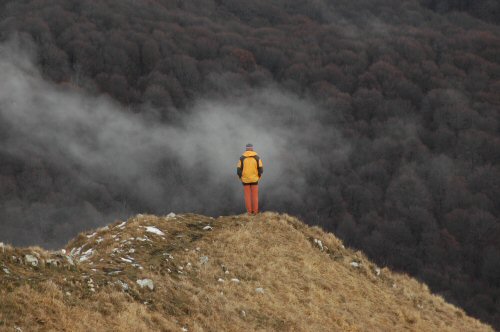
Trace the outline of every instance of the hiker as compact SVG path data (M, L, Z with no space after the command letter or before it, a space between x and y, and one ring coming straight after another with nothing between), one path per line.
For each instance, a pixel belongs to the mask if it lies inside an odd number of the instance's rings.
M249 143L246 146L246 150L240 158L237 167L237 173L244 187L245 203L248 215L254 215L259 212L258 203L258 184L263 172L263 165L262 161L258 155L253 149L253 145Z

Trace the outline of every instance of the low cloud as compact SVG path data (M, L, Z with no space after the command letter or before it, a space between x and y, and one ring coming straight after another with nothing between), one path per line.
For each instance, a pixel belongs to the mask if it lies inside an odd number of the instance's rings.
M141 115L132 113L105 96L91 96L74 88L57 85L44 80L27 52L14 41L0 46L0 119L8 133L0 142L0 152L29 167L36 161L56 171L48 178L69 183L62 191L71 197L69 206L43 196L32 198L23 197L3 200L0 213L6 218L0 225L1 240L22 244L35 243L51 246L62 244L78 231L113 221L115 217L123 218L134 213L198 212L213 215L243 212L242 188L235 174L236 163L246 143L252 142L264 162L265 170L261 186L262 205L267 209L284 210L309 194L310 189L305 180L306 174L328 172L328 166L324 161L326 152L329 163L346 161L350 148L336 130L321 123L322 111L311 103L274 87L240 92L222 100L208 97L197 101L175 125L153 122ZM24 220L23 227L31 227L46 235L16 236L20 218ZM102 199L113 202L103 207L96 203ZM50 182L44 190L51 193Z

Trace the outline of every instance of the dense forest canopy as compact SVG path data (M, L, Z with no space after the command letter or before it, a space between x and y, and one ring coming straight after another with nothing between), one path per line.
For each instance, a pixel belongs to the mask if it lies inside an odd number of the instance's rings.
M0 1L0 64L2 79L0 90L0 241L58 247L80 230L109 222L109 218L140 212L164 213L170 210L216 214L241 212L239 188L222 180L235 178L199 174L205 159L218 168L226 136L244 139L237 148L247 143L245 133L262 128L256 142L270 168L270 185L262 189L264 209L288 212L337 233L347 244L361 249L378 262L411 274L472 314L500 329L500 37L498 1L399 1L297 0L233 1L222 0L106 1L4 1ZM208 156L199 146L205 138L216 145Z
M457 11L466 12L480 19L498 24L500 23L500 2L493 0L419 0L423 5L436 11L439 13L446 13L452 11Z

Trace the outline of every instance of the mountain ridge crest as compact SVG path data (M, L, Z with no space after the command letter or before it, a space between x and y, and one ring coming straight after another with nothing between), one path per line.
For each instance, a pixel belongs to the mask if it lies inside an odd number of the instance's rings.
M246 330L343 331L388 330L493 331L490 327L466 315L463 310L445 302L441 297L431 294L427 286L407 276L376 266L363 253L345 247L339 239L317 227L310 227L290 215L267 212L255 216L239 215L214 218L195 214L170 214L162 217L139 214L125 221L118 221L108 226L80 234L59 251L47 251L38 247L20 248L0 244L0 297L4 305L0 306L0 332L19 328L24 331L64 330L81 331L92 329L111 331L149 330L154 331L241 331Z

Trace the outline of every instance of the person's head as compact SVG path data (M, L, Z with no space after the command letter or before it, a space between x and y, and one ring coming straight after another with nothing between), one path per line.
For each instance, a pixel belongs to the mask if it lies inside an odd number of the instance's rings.
M246 144L246 150L249 151L253 151L253 145L251 143L247 143L249 144Z

